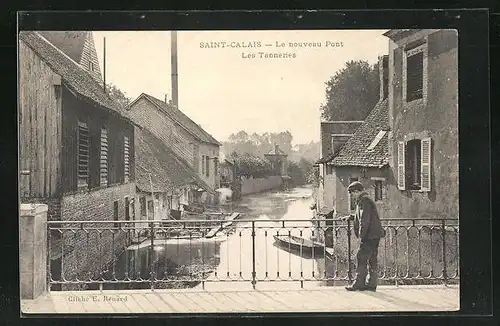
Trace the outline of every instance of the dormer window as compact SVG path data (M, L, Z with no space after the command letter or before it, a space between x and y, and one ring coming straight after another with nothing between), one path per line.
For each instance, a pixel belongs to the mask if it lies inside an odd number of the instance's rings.
M425 40L420 40L407 45L404 50L403 67L403 97L406 102L411 102L417 100L423 100L426 98L427 88L427 44Z
M94 66L93 62L90 61L89 64L89 70L90 72L94 72Z

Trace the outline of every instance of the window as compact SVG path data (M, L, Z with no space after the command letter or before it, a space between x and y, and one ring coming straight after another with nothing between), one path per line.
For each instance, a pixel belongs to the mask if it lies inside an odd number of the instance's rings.
M374 200L377 201L378 201L382 200L383 196L382 194L383 186L382 180L374 180Z
M91 61L89 61L89 71L93 72L94 70L94 63Z
M210 164L209 166L210 161L209 163L209 157L207 156L205 160L206 166L206 175L208 178L210 174L209 170Z
M425 98L426 93L426 74L425 72L427 68L427 44L420 41L415 45L408 46L405 50L403 64L403 76L404 80L403 85L403 96L407 102Z
M124 178L125 182L128 182L129 181L130 171L130 166L129 143L129 138L128 136L124 136Z
M332 134L331 137L331 142L330 146L331 145L330 152L333 156L334 153L334 151L335 145L334 147L335 142L335 138Z
M107 185L108 181L108 135L106 127L101 129L100 142L100 185Z
M349 195L350 209L352 211L354 211L356 208L356 202L354 198ZM357 177L353 177L349 179L349 184L353 183L351 182L359 181Z
M418 139L408 141L406 149L406 155L405 166L406 174L405 176L408 189L413 190L419 190L420 188L421 156L421 141Z
M202 164L201 162L202 175L206 174L205 173L205 157L206 156L202 155Z
M148 203L148 211L149 215L148 219L154 219L154 204L153 200L149 200Z
M333 165L327 164L326 165L326 174L331 174L329 175L333 174Z
M87 124L83 122L79 121L78 124L78 132L77 137L78 145L78 149L77 156L78 154L77 165L78 188L88 187L89 169L89 132Z
M406 69L407 77L407 88L406 97L408 102L418 99L421 99L423 96L423 52L419 52L407 57L407 71Z
M114 221L118 221L119 217L118 219L118 201L114 201L113 206L113 217ZM119 223L115 223L114 225L115 227L119 227L120 225Z
M145 217L147 215L146 210L146 200L144 196L141 196L140 199L140 203L141 217Z
M199 169L199 145L197 144L193 144L193 166L196 171L200 170Z
M425 138L421 139L413 139L407 142L398 142L398 168L397 172L398 176L398 188L401 190L413 190L430 191L431 183L431 171L430 167L431 159L431 138Z
M129 198L127 195L125 198L125 220L130 220L130 203Z

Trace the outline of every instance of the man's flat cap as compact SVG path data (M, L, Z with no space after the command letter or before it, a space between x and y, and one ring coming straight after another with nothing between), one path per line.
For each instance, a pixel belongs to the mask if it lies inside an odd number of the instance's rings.
M357 191L363 191L364 189L364 187L361 182L357 181L353 181L347 188L348 192Z

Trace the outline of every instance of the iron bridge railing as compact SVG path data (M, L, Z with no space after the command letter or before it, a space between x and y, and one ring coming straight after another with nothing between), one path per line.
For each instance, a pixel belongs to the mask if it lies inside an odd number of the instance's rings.
M206 282L222 282L247 281L252 283L285 281L300 282L301 287L306 282L319 282L327 285L344 284L353 280L355 276L356 252L359 241L354 237L352 221L338 219L326 220L234 220L232 224L226 220L214 220L120 221L48 221L48 283L51 290L65 289L72 290L101 288L182 288L200 285L204 288ZM459 228L457 219L382 219L386 234L379 245L379 277L382 284L427 284L456 282L459 278ZM283 235L299 237L324 244L318 247L280 243L275 238Z

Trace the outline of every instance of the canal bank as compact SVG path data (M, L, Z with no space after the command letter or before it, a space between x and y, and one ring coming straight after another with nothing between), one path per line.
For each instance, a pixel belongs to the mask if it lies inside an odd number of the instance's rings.
M312 187L302 187L284 191L273 191L245 196L240 200L232 204L233 211L242 212L244 221L254 220L255 239L252 240L251 222L240 222L236 220L234 224L211 239L196 237L181 239L156 240L153 248L147 243L130 246L117 263L118 274L144 278L142 285L135 284L128 287L143 288L150 286L147 281L153 277L161 281L155 283L155 287L170 288L174 287L213 286L227 286L238 281L251 282L255 264L256 279L264 281L272 279L283 280L290 284L290 279L302 276L308 278L321 277L322 269L319 265L324 263L324 257L320 260L303 257L275 245L273 234L288 234L288 232L308 238L313 236L311 232L311 222L293 222L293 220L312 220L312 211L308 208L311 203ZM199 281L181 282L182 279L194 279ZM281 227L283 220L287 220L285 228ZM255 262L252 252L255 245ZM201 284L202 279L207 280Z

